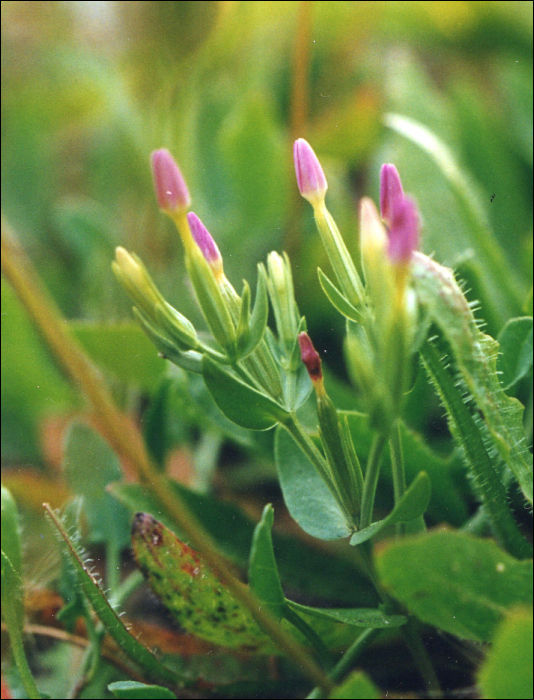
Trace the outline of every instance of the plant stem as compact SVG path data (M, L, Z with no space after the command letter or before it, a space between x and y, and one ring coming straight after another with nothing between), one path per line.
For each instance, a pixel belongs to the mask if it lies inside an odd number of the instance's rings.
M91 403L102 433L119 456L127 460L135 470L139 481L154 495L199 552L215 575L224 580L229 590L250 612L260 626L273 640L302 670L312 680L327 692L331 689L332 683L306 650L272 618L250 590L236 578L230 566L218 551L210 536L192 514L176 492L169 488L168 480L160 473L149 457L139 430L129 418L118 409L101 377L78 344L67 331L65 323L37 276L25 254L15 242L12 233L8 234L6 225L2 224L2 269L43 338L61 364L74 385L80 388Z
M352 666L365 647L370 641L380 630L376 629L366 629L353 643L346 651L341 659L331 672L330 679L336 683L341 680L346 673ZM314 688L314 690L306 697L310 699L322 698L321 688Z
M304 635L320 655L323 665L329 667L332 665L332 659L330 651L321 638L309 624L287 604L283 615L288 622L289 622Z
M406 643L416 666L420 674L427 689L433 698L443 698L443 693L432 662L428 653L423 643L415 620L409 619L407 624L403 628L403 632Z
M18 630L15 632L11 625L9 632L12 653L23 687L29 699L40 699L41 697L30 669L24 648L22 638L22 633Z
M368 458L364 480L361 509L360 524L360 529L367 527L371 524L376 490L380 471L383 450L388 438L384 434L380 433L374 437L370 452Z
M121 561L120 550L116 543L112 541L107 543L106 548L106 585L111 594L112 594L116 591L120 584L120 569Z

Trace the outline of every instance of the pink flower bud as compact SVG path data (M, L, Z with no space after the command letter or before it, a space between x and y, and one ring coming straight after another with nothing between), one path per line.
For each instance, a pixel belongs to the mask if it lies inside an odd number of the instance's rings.
M391 221L395 207L404 199L404 194L399 174L395 166L391 164L383 164L381 169L380 178L380 204L381 218L389 225Z
M197 215L193 212L191 212L186 216L194 239L200 249L206 260L210 265L219 265L222 261L222 259L217 245L209 232Z
M297 182L301 195L306 199L312 203L324 200L328 185L322 168L318 159L310 145L303 139L297 139L294 144L294 159Z
M189 208L191 202L189 192L184 179L177 165L169 151L166 149L160 149L152 152L151 159L154 184L157 199L160 209L168 213L172 213L185 210Z
M404 197L404 199L395 206L389 228L389 233L388 252L390 259L396 262L406 263L410 261L413 253L418 248L419 242L419 218L417 206L414 200L409 197Z
M410 198L405 196L397 169L393 164L384 164L381 169L380 198L381 217L388 227L388 253L391 260L395 262L406 263L410 261L413 251L418 248L419 240L419 217L416 202Z
M322 376L321 360L319 355L315 349L310 338L306 332L299 333L298 339L301 351L301 358L308 371L310 377L313 382L322 381Z

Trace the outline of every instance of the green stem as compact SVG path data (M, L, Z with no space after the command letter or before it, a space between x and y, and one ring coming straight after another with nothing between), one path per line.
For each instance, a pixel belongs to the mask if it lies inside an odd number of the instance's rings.
M37 688L28 663L22 640L22 635L17 629L16 633L13 627L8 630L10 638L12 654L23 686L28 698L40 700L41 696Z
M387 441L387 437L381 433L374 437L368 459L364 481L362 498L360 522L360 529L367 527L371 524L375 497L384 447Z
M287 621L291 623L294 627L300 631L312 645L316 650L320 656L321 661L323 666L330 667L332 664L332 659L330 651L321 638L309 624L288 605L287 604L283 615Z
M443 698L443 692L438 679L431 659L423 643L416 623L413 619L409 619L407 624L402 628L406 643L416 666L424 682L426 689L433 698Z
M465 403L449 370L445 369L441 361L441 356L434 344L427 341L423 345L420 352L427 371L440 397L449 417L449 424L454 437L463 447L467 463L474 477L478 493L490 518L495 535L504 548L514 556L521 558L532 556L532 547L523 537L513 517L507 498L506 490L487 451L479 428Z
M330 677L334 684L343 679L346 673L350 670L354 663L365 647L380 630L376 629L366 629L353 643L346 651L341 659L331 672ZM310 699L322 698L322 693L320 688L317 687L306 697Z
M144 578L141 572L137 570L135 570L122 582L110 596L109 601L111 607L115 609L120 608L133 592L144 582Z
M406 487L405 471L400 428L400 419L393 427L389 442L395 504L397 504L404 494ZM397 523L395 527L397 535L409 533L424 532L426 528L424 517L421 516L415 520L409 523Z

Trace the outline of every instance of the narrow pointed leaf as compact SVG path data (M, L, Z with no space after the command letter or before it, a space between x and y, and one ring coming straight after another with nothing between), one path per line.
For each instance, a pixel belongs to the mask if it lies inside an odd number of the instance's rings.
M251 296L249 284L244 280L243 290L241 298L241 304L237 326L237 344L239 353L241 356L241 349L247 344L250 334L249 329Z
M165 687L154 685L149 685L135 681L118 681L108 685L108 690L112 693L114 697L126 700L171 700L176 698L177 696Z
M250 559L248 575L249 584L259 600L265 604L276 618L282 618L286 605L286 601L282 588L273 549L272 534L272 527L274 519L274 513L271 503L264 508L261 520L255 528L250 555Z
M348 608L344 609L340 608L319 608L307 606L288 601L288 605L296 612L305 614L311 617L333 621L357 627L370 628L385 629L389 627L399 627L406 623L407 619L405 615L393 614L387 614L378 609L368 608Z
M377 535L385 528L399 522L409 522L418 518L423 515L427 508L430 500L431 490L431 482L426 472L420 472L406 491L393 510L385 519L378 521L352 535L350 543L354 546L362 543Z
M10 491L2 485L1 488L1 548L9 560L15 572L20 576L21 574L21 545L19 528L18 511L15 501Z
M353 321L358 322L361 320L361 315L323 272L320 268L317 269L320 284L323 291L332 305L336 308L339 313Z
M288 412L279 404L263 393L248 385L205 355L202 362L203 375L207 387L216 403L225 416L238 425L245 428L262 431L272 428L276 423L285 421L289 416Z

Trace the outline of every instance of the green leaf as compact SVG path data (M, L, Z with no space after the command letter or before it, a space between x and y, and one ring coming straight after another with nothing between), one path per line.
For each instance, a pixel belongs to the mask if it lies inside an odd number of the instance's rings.
M254 308L249 322L248 331L248 339L239 355L241 359L247 356L254 351L263 338L267 326L269 309L267 291L265 281L262 274L258 271L258 276L256 294Z
M407 621L406 616L395 614L387 614L378 609L370 608L319 608L307 606L288 601L288 605L297 613L303 613L311 617L333 621L357 627L383 629L398 627L404 625Z
M490 641L505 612L518 604L532 604L532 561L518 561L502 550L492 541L479 539L457 532L433 532L397 540L390 543L377 553L376 564L381 582L392 595L423 621L460 637L481 641Z
M106 492L106 485L122 478L122 472L119 460L107 443L87 424L75 422L70 427L66 437L63 464L63 468L68 482L73 491L83 499L85 513L89 523L91 541L111 543L118 548L127 546L129 539L129 512Z
M20 576L22 575L21 561L22 557L21 552L21 543L20 539L18 510L14 499L9 490L2 485L1 490L1 548L7 557L15 572Z
M25 690L29 698L41 698L28 664L24 649L22 633L24 620L23 593L21 577L3 550L1 550L1 601L2 613L9 635L13 656Z
M361 316L355 308L335 286L319 267L317 270L320 284L323 291L334 308L345 317L355 322L361 322Z
M269 637L262 632L248 610L238 602L211 571L196 552L183 543L167 528L147 513L137 513L132 527L132 547L137 564L147 579L152 589L183 628L190 633L221 646L263 653L272 653L274 648Z
M95 579L84 566L75 546L69 538L56 514L51 510L49 506L45 505L47 513L62 539L67 553L77 577L78 581L94 612L106 630L125 654L145 671L147 676L157 681L165 680L176 684L183 685L182 679L175 673L162 664L151 651L144 646L131 634L115 611L110 605L100 587Z
M258 391L241 380L205 355L202 361L203 376L207 387L218 406L225 416L241 427L261 431L270 429L278 422L283 422L289 417L289 413L281 406L264 393Z
M282 584L309 596L315 596L353 606L371 606L377 604L377 598L367 579L348 561L307 546L295 539L273 532L272 537ZM210 496L197 493L174 481L168 481L169 489L176 490L191 511L202 523L217 544L221 552L236 565L245 569L248 565L255 525L234 505L219 501ZM142 511L149 512L173 531L183 540L183 534L176 530L176 526L157 501L141 486L136 484L116 483L108 487L109 492L128 507L131 513Z
M502 372L500 379L502 386L506 390L512 387L521 379L526 376L532 367L533 361L533 319L529 317L522 317L508 320L498 337L500 352L497 368Z
M362 671L355 671L343 682L332 691L328 698L335 700L374 700L381 697L380 692L371 680Z
M423 254L414 255L413 274L414 285L420 303L427 308L434 322L440 329L449 345L460 376L480 412L496 450L513 472L527 500L532 504L532 456L529 452L522 421L523 407L516 399L507 396L504 392L497 373L497 359L499 348L497 341L479 330L473 312L450 270L438 264Z
M352 531L339 504L308 458L285 429L279 427L276 432L275 441L275 459L285 503L291 515L304 531L315 537L327 540L348 537Z
M533 676L532 664L533 648L533 622L532 609L519 609L511 610L497 628L493 642L493 646L478 673L478 683L482 691L482 697L494 700L513 698L528 700L532 698Z
M177 696L165 687L154 685L149 685L135 681L118 681L108 685L108 689L115 697L127 700L171 700L176 698Z
M264 509L261 520L255 528L250 555L250 560L248 574L249 585L259 600L265 604L276 618L282 618L286 604L286 600L282 589L274 552L271 532L274 520L274 511L271 504L267 504Z
M420 472L395 506L391 513L384 519L376 522L361 530L353 534L350 541L351 545L355 546L364 542L375 536L387 527L400 522L409 522L418 518L424 514L429 504L431 492L431 482L426 472Z

